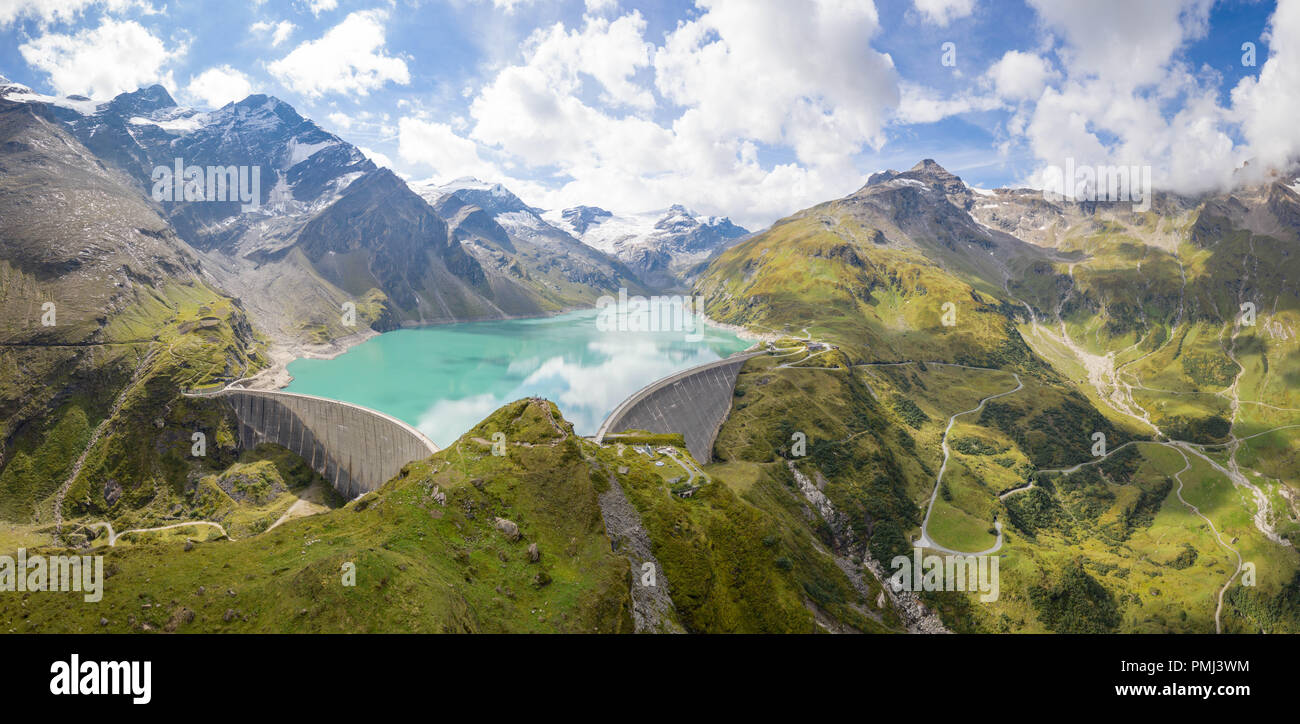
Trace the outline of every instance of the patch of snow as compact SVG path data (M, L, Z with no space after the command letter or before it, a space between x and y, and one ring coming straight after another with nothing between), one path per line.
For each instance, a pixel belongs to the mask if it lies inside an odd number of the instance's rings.
M594 219L587 228L585 233L581 234L562 216L563 210L551 210L543 213L542 218L550 224L568 233L589 246L609 254L613 254L620 243L633 239L647 238L655 232L655 225L664 218L668 209L634 214L613 215Z
M138 116L133 117L128 120L131 125L152 125L167 131L182 134L190 133L197 130L205 125L206 117L203 113L191 115L160 119L157 120Z
M496 215L494 218L497 223L510 234L528 239L533 239L548 226L543 220L531 212L523 211L511 211Z
M443 194L448 194L463 190L480 191L488 192L492 195L503 198L507 198L514 195L500 183L490 183L474 177L461 177L437 187Z
M295 165L309 158L317 152L325 148L338 145L338 142L334 140L325 141L318 143L303 143L294 138L289 141L289 147L290 155L289 166Z
M341 192L351 185L357 179L364 175L364 172L358 171L341 175L333 181L335 194Z
M90 100L76 100L69 98L64 98L36 93L29 88L19 84L11 84L0 89L0 96L12 101L28 103L44 103L72 110L82 115L92 115L100 110L107 103Z
M975 187L967 187L974 193L983 196L995 196L996 194L994 191Z
M500 184L491 184L475 177L466 176L458 178L437 187L443 191L449 193L460 190L473 190L486 191L493 190L500 188Z
M262 132L270 132L284 125L284 121L276 113L279 104L273 99L269 99L259 107L253 108L237 104L231 104L212 112L211 119L214 124L228 127L238 125L243 131Z

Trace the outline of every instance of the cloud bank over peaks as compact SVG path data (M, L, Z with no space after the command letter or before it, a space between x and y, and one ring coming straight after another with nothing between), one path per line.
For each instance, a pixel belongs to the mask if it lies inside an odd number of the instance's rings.
M169 65L185 54L185 47L169 48L154 34L134 20L117 20L109 18L96 27L67 33L48 32L22 44L18 50L27 64L47 74L52 87L59 95L80 95L105 99L157 83L175 89L175 83Z
M494 154L545 171L556 183L540 185L537 203L554 209L585 203L632 211L654 210L688 197L702 212L731 216L747 224L762 225L815 197L845 194L860 185L862 174L851 162L855 152L882 146L891 109L899 102L897 74L889 57L872 49L868 41L879 31L879 20L872 3L820 0L801 6L781 0L701 0L699 17L678 23L657 46L646 39L647 20L636 10L612 19L588 14L574 30L558 24L536 30L524 45L522 61L499 70L470 101L470 138L481 146L476 154L448 137L446 125L413 118L402 126L402 158L423 160L442 176L455 156L475 166ZM789 160L762 163L759 156L770 150L789 148ZM524 188L499 166L496 175L472 169L472 175L500 178L513 188ZM442 137L448 149L421 151L423 138Z
M1152 0L1140 3L1112 0L1083 4L1031 0L1047 38L1047 52L1009 51L984 74L997 96L1014 108L1004 127L1007 137L1001 149L1004 154L1022 146L1038 163L1024 184L1040 186L1045 170L1073 158L1077 165L1151 166L1156 189L1193 194L1226 188L1242 178L1233 174L1247 159L1258 158L1264 165L1283 167L1295 161L1299 136L1296 124L1281 122L1280 114L1296 113L1300 87L1297 76L1295 3L1281 3L1272 20L1273 52L1257 78L1245 77L1231 93L1228 105L1222 104L1222 73L1207 66L1194 67L1185 54L1188 47L1208 34L1211 0ZM1271 95L1272 103L1261 103L1261 92ZM1232 38L1233 48L1240 47L1241 39Z
M1243 180L1240 167L1284 166L1300 154L1300 1L1100 0L1084 3L1043 0L679 0L675 3L637 4L608 0L550 3L533 0L459 0L449 3L268 0L224 6L210 33L193 29L194 6L135 0L0 0L0 31L21 60L0 73L45 92L106 98L159 82L190 105L215 107L253 92L277 96L335 130L404 177L442 182L466 175L500 182L536 206L553 209L592 205L634 214L684 202L706 214L730 217L751 229L860 187L870 172L932 156L978 186L1035 185L1049 165L1150 166L1156 188L1194 194ZM1258 67L1242 61L1236 49L1248 41L1258 45ZM956 50L952 64L940 60L949 41Z

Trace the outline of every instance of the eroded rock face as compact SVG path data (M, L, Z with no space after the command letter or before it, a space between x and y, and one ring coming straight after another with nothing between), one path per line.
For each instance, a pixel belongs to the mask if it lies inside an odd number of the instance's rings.
M910 633L950 633L939 616L928 609L913 591L895 591L889 582L889 575L879 561L875 560L865 544L854 539L846 516L838 511L822 490L826 482L820 471L813 471L817 479L815 483L794 465L793 461L786 462L805 498L831 528L836 550L835 561L857 590L865 597L869 596L869 590L861 572L864 568L872 574L882 586L877 599L877 608L883 608L885 596L899 614Z

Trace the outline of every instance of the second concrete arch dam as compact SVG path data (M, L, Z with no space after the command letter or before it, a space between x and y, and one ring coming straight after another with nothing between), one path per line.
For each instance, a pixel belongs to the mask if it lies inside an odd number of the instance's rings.
M219 399L230 406L238 422L238 446L248 450L263 442L277 443L298 455L349 500L377 489L397 475L407 463L438 453L438 446L410 425L384 413L342 401L280 391L230 388L218 392L192 395ZM714 439L730 410L736 379L741 367L749 359L766 352L746 352L689 369L655 381L625 400L607 417L594 437L599 444L611 433L633 429L659 433L681 433L691 454L700 462L710 462Z
M693 457L701 463L711 462L713 445L722 424L730 412L737 377L745 362L757 356L766 355L767 351L748 351L694 367L653 382L624 401L606 419L593 439L602 444L607 436L624 430L643 430L654 433L681 433L687 447Z

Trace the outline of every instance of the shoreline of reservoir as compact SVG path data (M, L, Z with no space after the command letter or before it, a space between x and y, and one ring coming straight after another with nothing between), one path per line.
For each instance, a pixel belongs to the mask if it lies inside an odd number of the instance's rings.
M593 306L555 314L411 327L358 337L345 349L329 349L298 357L284 364L285 390L353 403L384 412L413 425L438 444L444 446L510 400L535 396L553 400L582 435L594 432L609 411L645 385L670 374L752 348L753 338L702 318L703 340L690 340L686 331L602 331L596 326L599 310Z
M402 324L398 328L381 332L370 328L320 344L290 341L275 341L268 346L267 354L270 359L270 366L243 380L245 389L264 390L283 390L293 382L293 377L287 370L289 364L301 359L331 360L349 351L355 347L377 336L406 329L422 329L442 327L451 325L498 321L505 321L549 318L588 308L584 307L574 307L535 315L511 315L470 320Z
M575 307L534 315L513 315L472 320L439 322L424 324L404 324L393 330L379 331L369 328L351 335L337 338L325 343L315 344L300 342L274 342L266 349L271 365L244 380L243 385L246 389L275 390L286 389L294 379L287 369L288 365L300 359L330 360L375 337L392 332L407 329L423 329L484 322L546 319L597 307L585 307ZM741 338L760 343L773 342L780 338L778 334L757 332L743 326L717 321L701 313L701 318L706 325L730 332Z

